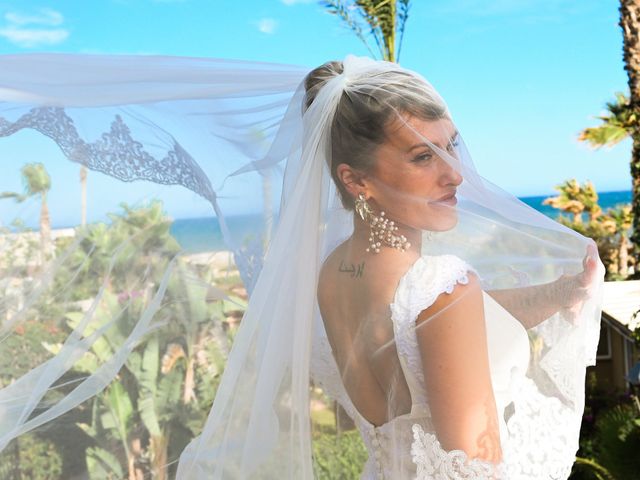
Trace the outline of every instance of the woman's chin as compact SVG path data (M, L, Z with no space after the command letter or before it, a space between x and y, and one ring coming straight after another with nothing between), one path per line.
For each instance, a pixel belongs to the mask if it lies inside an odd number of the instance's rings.
M458 218L457 211L453 209L443 215L444 214L439 215L435 218L430 219L430 222L420 228L424 231L439 232L443 232L451 230L456 227L458 222Z

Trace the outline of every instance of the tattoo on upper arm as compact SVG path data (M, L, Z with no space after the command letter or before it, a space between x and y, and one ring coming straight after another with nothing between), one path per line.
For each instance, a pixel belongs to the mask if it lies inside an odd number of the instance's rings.
M352 263L348 266L342 260L339 267L339 271L343 273L350 273L351 278L361 278L364 270L365 262L363 261L356 265Z

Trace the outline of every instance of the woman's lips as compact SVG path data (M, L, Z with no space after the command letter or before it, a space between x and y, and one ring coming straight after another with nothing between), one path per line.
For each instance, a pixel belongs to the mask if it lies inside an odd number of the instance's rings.
M457 204L457 198L455 194L451 195L451 196L436 200L431 203L436 203L448 205L452 206Z

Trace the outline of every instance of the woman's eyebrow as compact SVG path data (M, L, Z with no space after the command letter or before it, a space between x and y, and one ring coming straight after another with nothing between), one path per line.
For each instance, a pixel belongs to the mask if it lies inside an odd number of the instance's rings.
M415 149L421 147L429 147L431 146L423 142L421 142L410 147L406 152L410 152ZM459 133L458 129L452 135L449 140L449 142L452 142L456 137ZM435 143L431 142L435 145L440 148L444 148L437 143Z

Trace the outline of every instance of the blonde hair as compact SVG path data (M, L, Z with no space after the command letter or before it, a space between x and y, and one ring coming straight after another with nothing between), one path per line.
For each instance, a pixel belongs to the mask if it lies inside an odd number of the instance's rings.
M374 150L385 141L389 123L396 117L395 112L428 120L436 120L448 117L448 110L443 100L425 80L409 71L386 62L392 68L380 70L372 70L370 75L361 75L343 91L331 127L330 171L339 193L342 204L347 210L354 210L354 201L337 175L337 165L344 163L363 172L368 172L374 165ZM332 78L343 73L343 63L339 61L329 61L311 71L305 78L305 111L310 106L324 85Z

